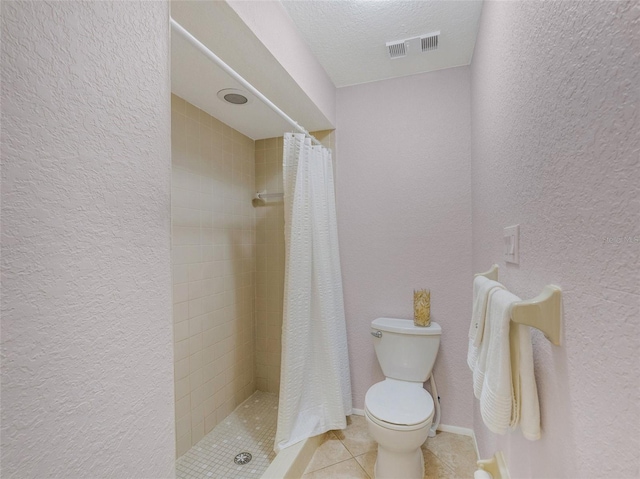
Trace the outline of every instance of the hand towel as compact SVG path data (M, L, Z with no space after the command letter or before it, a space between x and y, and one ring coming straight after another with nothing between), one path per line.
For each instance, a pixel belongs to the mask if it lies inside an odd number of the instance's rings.
M482 419L491 432L504 435L512 424L513 400L512 375L510 349L510 312L513 302L520 301L518 297L503 289L493 289L489 297L484 337L479 362L486 353L486 363L480 395L480 407ZM474 388L476 378L474 373Z
M525 325L511 323L511 339L512 359L513 383L512 428L519 424L524 438L532 441L540 439L540 413L536 382L534 372L533 353L530 327Z
M472 318L468 337L472 340L475 347L479 347L482 340L484 328L487 304L488 297L491 290L496 287L504 289L503 285L496 281L491 280L483 276L476 276L473 282L473 301Z
M486 317L484 321L483 341L480 344L480 348L475 348L470 338L469 341L469 345L468 362L474 360L473 354L476 354L475 364L473 368L473 381L474 395L477 399L481 399L482 391L484 383L485 373L487 366L487 361L490 344L489 340L492 336L492 330L491 325L488 320L488 307L492 295L497 291L504 290L504 287L494 287L489 292L486 303L487 305Z
M478 276L474 278L473 287L473 305L471 323L469 333L469 343L468 348L467 363L472 372L475 372L480 354L481 345L484 334L484 329L488 299L490 292L495 288L505 288L499 283L482 276ZM478 380L481 388L482 381ZM479 393L476 397L479 397Z

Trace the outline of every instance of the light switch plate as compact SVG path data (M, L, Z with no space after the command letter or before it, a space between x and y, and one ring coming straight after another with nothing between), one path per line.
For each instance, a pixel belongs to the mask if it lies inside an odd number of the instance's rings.
M504 257L505 261L510 263L519 264L519 225L515 225L504 228L504 234L503 232L504 242Z

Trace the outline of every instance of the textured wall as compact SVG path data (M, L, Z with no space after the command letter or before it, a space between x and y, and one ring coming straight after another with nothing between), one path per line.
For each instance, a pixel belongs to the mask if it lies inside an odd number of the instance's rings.
M254 368L255 333L254 328L255 274L255 220L251 202L254 192L254 141L180 98L172 95L172 200L173 282L176 400L176 424L177 456L181 455L208 433L240 403L255 391Z
M355 408L363 408L366 390L383 377L375 355L369 331L371 320L381 316L413 318L413 288L431 287L432 316L443 328L441 347L435 367L435 375L442 400L442 423L472 427L472 394L470 377L465 364L471 289L471 201L470 168L470 71L468 66L338 89L337 110L337 210L354 404Z
M500 438L488 432L475 408L474 425L482 455L488 456L498 449L505 450L513 477L550 478L639 478L639 339L640 241L633 244L606 243L606 237L640 236L638 228L640 187L639 138L640 64L638 53L640 8L637 2L485 2L472 70L473 234L473 270L485 270L494 262L501 264L501 279L514 292L525 299L537 295L546 283L555 283L564 289L564 343L554 348L540 333L534 333L534 352L542 418L542 440L528 442L517 432ZM520 223L520 266L506 265L502 260L502 227Z
M170 193L168 5L163 2L2 2L2 7L2 346L2 477L173 477L174 444L170 252Z

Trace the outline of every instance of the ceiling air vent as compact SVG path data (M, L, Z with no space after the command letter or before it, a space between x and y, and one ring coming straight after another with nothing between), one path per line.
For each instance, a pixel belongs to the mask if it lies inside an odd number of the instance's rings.
M432 33L425 36L420 36L421 42L421 51L424 52L434 50L438 48L439 31L435 33Z
M390 58L393 59L398 58L405 57L407 52L406 46L404 41L399 41L395 42L387 42L386 44Z
M422 52L426 52L438 49L440 31L431 33L396 41L387 42L386 44L390 58L393 59L413 56L418 55Z

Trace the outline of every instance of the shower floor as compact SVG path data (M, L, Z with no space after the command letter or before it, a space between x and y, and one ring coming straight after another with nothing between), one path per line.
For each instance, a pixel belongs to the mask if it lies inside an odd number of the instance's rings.
M224 478L259 479L275 456L273 449L277 420L278 399L276 394L257 391L240 405L208 434L176 461L176 479L220 479ZM248 452L252 457L248 463L239 466L233 459L239 454Z

